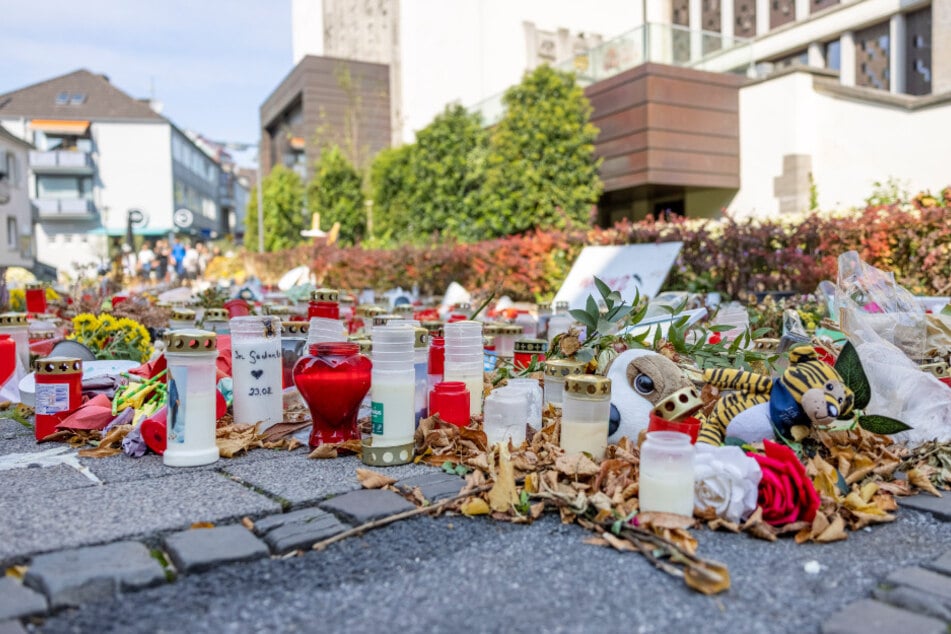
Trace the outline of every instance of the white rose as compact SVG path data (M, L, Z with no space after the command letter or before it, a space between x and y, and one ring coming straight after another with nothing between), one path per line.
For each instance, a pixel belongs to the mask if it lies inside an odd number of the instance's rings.
M718 517L731 522L737 523L743 520L757 508L758 486L762 476L758 463L736 446L714 446L698 443L696 447L695 462L695 507L702 510L712 508Z

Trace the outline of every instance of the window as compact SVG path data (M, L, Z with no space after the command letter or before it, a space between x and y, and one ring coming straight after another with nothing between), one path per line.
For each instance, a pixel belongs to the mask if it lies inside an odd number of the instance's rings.
M11 187L16 187L18 183L17 163L15 154L11 151L7 151L5 154L5 170L3 174L0 174L0 181L6 181ZM0 152L0 156L4 156L4 152Z
M856 85L883 90L890 90L889 45L889 21L855 32L855 41Z
M831 70L839 71L841 68L841 50L840 41L836 39L825 44L825 49L824 53L825 61L825 67Z
M931 6L905 15L905 35L906 93L912 95L924 95L931 94L932 76L932 58L931 54L932 28L932 15Z
M69 101L70 97L70 92L61 92L56 95L55 101L55 105L67 105Z
M774 71L778 71L787 68L795 66L808 66L808 52L803 50L775 60L773 61Z
M87 97L86 93L72 93L68 91L62 91L57 94L53 103L58 106L76 106L84 104Z
M70 98L69 103L71 105L79 105L83 104L86 100L86 93L73 93Z
M7 216L6 229L7 229L6 244L8 249L17 249L19 245L18 242L18 233L17 218L14 216Z

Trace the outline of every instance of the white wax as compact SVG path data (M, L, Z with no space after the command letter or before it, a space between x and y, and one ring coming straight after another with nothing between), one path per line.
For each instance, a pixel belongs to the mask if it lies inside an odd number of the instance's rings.
M483 373L478 371L474 372L456 372L447 364L444 373L443 381L448 382L452 381L457 382L464 382L470 394L470 416L482 415L483 393Z
M606 450L609 428L609 424L607 420L595 422L586 422L570 421L562 419L560 446L568 453L586 452L598 459L602 459Z
M690 465L674 465L664 466L663 470L657 469L658 473L649 473L642 463L639 481L639 507L641 511L656 511L672 513L687 516L693 516L694 498L694 475Z
M170 378L169 391L169 410L167 422L167 448L163 455L163 463L170 466L198 466L212 463L218 460L219 452L215 442L216 421L215 410L215 372L214 361L216 353L211 354L167 355Z
M373 435L373 447L383 447L409 444L413 442L415 429L415 394L414 375L411 370L403 374L385 374L373 373L371 385L371 399Z
M282 358L281 341L278 337L262 338L238 341L232 338L232 374L234 385L234 399L233 404L234 422L241 424L259 424L258 431L263 431L275 424L283 422L282 377Z

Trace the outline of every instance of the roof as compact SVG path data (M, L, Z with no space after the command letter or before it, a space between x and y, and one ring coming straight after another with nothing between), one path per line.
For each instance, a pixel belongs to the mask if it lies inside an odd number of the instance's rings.
M19 145L27 149L34 149L34 146L30 143L20 138L6 130L1 124L0 126L0 139Z
M42 119L123 120L144 120L165 121L164 117L154 112L148 104L133 98L111 84L107 78L84 69L73 72L0 95L0 117L11 116Z

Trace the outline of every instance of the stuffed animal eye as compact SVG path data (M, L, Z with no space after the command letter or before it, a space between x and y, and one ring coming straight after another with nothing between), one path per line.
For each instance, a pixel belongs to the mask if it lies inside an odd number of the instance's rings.
M833 405L829 404L827 409L830 417L834 418L838 417L839 413L839 410Z
M640 374L635 377L633 385L636 391L642 394L649 394L655 390L654 382L650 377L644 374Z
M830 382L825 385L826 392L827 391L831 392L834 388L834 387L833 383Z

